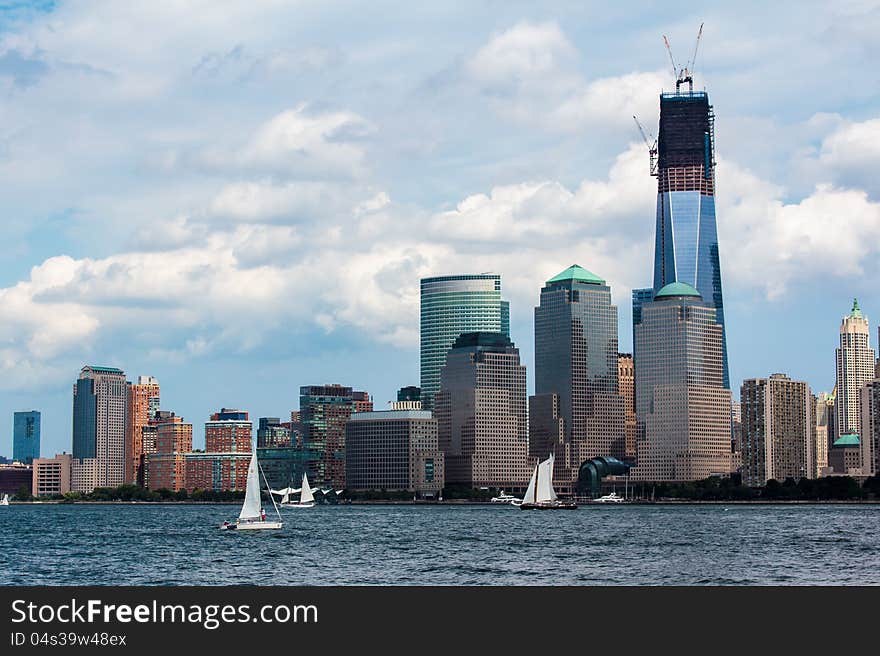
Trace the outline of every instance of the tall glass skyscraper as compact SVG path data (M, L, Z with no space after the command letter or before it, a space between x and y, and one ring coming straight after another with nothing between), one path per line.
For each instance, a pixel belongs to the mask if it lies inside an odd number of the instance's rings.
M556 471L561 489L565 491L576 482L581 462L599 456L625 457L625 402L618 392L618 311L612 301L610 288L603 279L576 264L548 280L541 292L539 306L535 308L535 393L530 404L530 455L544 459L553 450L557 460ZM556 395L556 401L544 397Z
M510 336L509 317L509 303L501 299L501 275L483 274L443 276L421 279L420 359L421 367L421 394L422 408L432 410L434 397L440 386L440 373L450 349L460 335L473 332L492 332Z
M658 183L653 290L655 294L671 282L683 282L697 289L705 301L716 310L717 321L722 327L723 368L724 386L729 388L729 378L718 240L716 226L714 172L714 114L706 92L679 91L661 94L657 169Z
M33 410L33 411L14 412L13 439L13 460L29 464L40 456L41 412Z
M73 457L72 486L75 491L90 492L96 487L115 487L124 483L126 476L126 411L128 394L124 371L116 368L85 366L73 388Z

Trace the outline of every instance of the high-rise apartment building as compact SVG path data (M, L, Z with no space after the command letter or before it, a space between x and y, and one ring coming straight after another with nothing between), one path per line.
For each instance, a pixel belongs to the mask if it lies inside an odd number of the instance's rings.
M422 408L429 410L433 408L433 399L440 386L440 372L446 361L446 355L460 334L480 331L501 333L509 337L509 304L501 299L501 277L496 274L455 275L421 279L420 338L421 393Z
M126 451L126 430L127 385L124 372L117 368L85 366L73 388L73 445L72 486L74 491L90 493L96 487L115 487L125 483L127 470Z
M723 328L716 320L716 308L704 301L697 290L688 284L676 282L663 287L651 302L641 306L641 322L635 326L635 372L637 464L630 475L644 481L695 481L714 475L726 475L730 469L731 418L730 391L724 387L723 364Z
M535 440L530 440L530 455L544 460L552 449L556 456L556 475L563 489L570 488L577 478L581 463L597 456L626 457L626 399L619 394L617 307L612 304L610 287L602 279L578 265L573 265L547 281L541 292L539 306L535 308L535 395L529 400L539 408L544 408L562 419L563 443L558 445L545 443L546 426L555 423L554 417L540 417L536 409L530 413L536 422ZM557 405L540 397L554 394L558 399Z
M414 410L391 410L353 413L346 425L346 485L349 490L406 491L429 497L437 497L444 487L444 454L439 450L437 422L430 411Z
M840 346L836 351L836 424L837 436L854 433L860 433L861 414L860 409L860 388L874 378L875 354L870 344L868 319L861 312L857 299L854 299L851 313L842 319L840 330Z
M725 324L716 218L715 193L714 113L706 92L680 91L678 84L675 93L661 93L656 175L658 179L653 290L655 294L670 283L681 282L694 287L708 305L716 310L716 321L722 328L723 387L729 388Z
M756 378L744 380L741 389L742 440L742 476L744 484L755 487L764 486L768 480L774 479L781 482L788 478L796 480L816 477L815 441L815 408L807 382L793 380L783 374L774 374L768 378Z
M252 447L252 424L246 411L222 408L220 412L213 413L209 421L205 423L205 451L211 453L228 453L233 452L250 454Z
M170 411L156 426L156 443L155 452L146 455L144 481L146 487L153 490L164 489L175 491L186 489L186 454L192 452L192 444L193 424L184 422L182 418Z
M302 449L316 453L317 457L308 466L309 480L316 485L327 485L339 489L345 488L345 427L356 407L358 402L370 397L364 392L357 392L350 388L335 384L315 386L301 386L300 391L300 419L302 426Z
M475 332L462 334L453 344L441 373L441 385L436 397L434 413L437 418L440 449L445 453L446 483L473 488L480 487L523 489L528 481L528 437L526 391L526 367L520 363L519 351L506 335L501 333Z
M877 476L880 472L880 379L875 378L862 386L860 393L861 428L860 439L861 460L860 464L863 476Z
M262 417L258 419L257 440L257 448L270 448L287 447L291 445L291 433L290 428L281 425L280 418L276 417Z
M40 457L41 421L41 413L35 410L15 412L13 419L13 461L31 464L33 460Z
M134 483L143 480L143 473L140 469L143 462L144 449L143 442L143 429L160 408L160 388L158 380L152 376L139 376L136 383L128 382L127 393L126 458L128 465L125 481Z

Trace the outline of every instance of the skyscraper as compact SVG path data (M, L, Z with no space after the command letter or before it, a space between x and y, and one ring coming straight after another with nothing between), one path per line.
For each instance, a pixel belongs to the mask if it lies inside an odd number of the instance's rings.
M160 388L157 378L150 376L139 376L136 383L128 383L127 394L126 457L128 468L126 472L126 482L135 482L143 480L143 474L140 470L143 460L144 451L143 442L143 429L160 408Z
M672 282L683 282L695 288L709 306L716 310L716 319L722 330L723 385L729 389L726 337L715 207L714 113L706 92L678 91L672 93L662 93L660 97L660 118L657 154L658 197L657 201L653 290L655 294Z
M501 299L501 276L489 273L469 275L455 275L421 279L420 357L421 367L421 399L423 408L429 410L433 408L433 398L440 385L440 371L445 364L447 354L455 341L461 334L478 331L497 332L509 336L509 304Z
M535 439L530 441L530 455L543 459L553 450L557 459L556 474L563 489L576 481L581 463L597 456L624 457L626 452L625 399L618 394L618 308L612 304L610 287L602 279L578 265L573 265L547 281L541 292L539 306L535 308L535 394L530 401L537 407L552 412L556 417L542 417L537 409L532 411L536 429ZM563 444L559 445L546 443L546 425L554 426L557 417L562 419ZM540 398L547 395L557 395L558 407L554 409L554 403Z
M454 343L441 374L441 390L436 394L435 413L438 424L439 447L445 453L446 483L470 487L491 487L519 489L525 487L529 474L527 468L528 435L526 399L526 367L520 363L519 351L506 335L499 333L476 332L461 335Z
M828 459L829 448L836 438L835 421L835 395L822 392L816 397L815 412L815 435L816 445L815 449L816 459L816 477L821 476L824 469L829 466Z
M742 475L744 484L756 487L764 486L768 480L774 479L781 482L787 479L816 478L815 451L815 412L808 384L802 381L795 381L783 374L774 374L768 378L745 379L741 388L742 437Z
M619 394L624 398L625 418L625 450L624 455L627 460L634 460L636 454L635 439L636 429L634 383L634 362L632 354L620 353L618 357L618 386Z
M860 445L861 451L861 466L862 474L866 476L876 476L880 471L880 380L876 378L862 386L860 391L861 421Z
M31 465L33 460L40 457L41 415L40 411L33 410L29 411L14 412L13 429L13 460Z
M698 291L686 283L674 282L662 288L652 302L642 305L640 323L635 326L635 371L637 466L632 471L633 478L649 481L692 481L729 472L731 429L730 391L723 385L723 342L722 327L716 320L716 309L702 299Z
M874 351L870 347L870 340L868 320L862 314L857 299L854 299L851 313L842 319L840 330L840 346L836 351L836 426L837 436L852 433L860 433L860 400L859 391L862 386L874 378Z
M127 384L124 372L118 368L84 366L73 389L73 457L72 490L89 493L96 487L117 487L126 481L126 426Z

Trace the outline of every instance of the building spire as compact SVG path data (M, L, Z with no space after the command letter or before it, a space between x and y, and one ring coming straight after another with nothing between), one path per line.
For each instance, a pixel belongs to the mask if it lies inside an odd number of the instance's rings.
M853 305L850 316L855 317L861 318L863 316L861 312L857 298L853 298Z

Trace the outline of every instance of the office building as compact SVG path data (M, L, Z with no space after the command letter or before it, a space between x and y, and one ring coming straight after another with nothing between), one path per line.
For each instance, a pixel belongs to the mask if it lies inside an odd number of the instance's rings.
M478 331L495 332L509 336L509 304L501 299L501 276L493 274L478 274L474 275L455 275L421 279L420 338L421 397L423 408L430 411L433 407L433 399L440 386L440 372L446 361L446 357L455 340L462 334Z
M71 491L72 454L62 453L64 454L56 454L54 458L35 458L32 467L32 495L39 497L46 497L65 494Z
M815 408L807 382L793 380L784 374L774 374L768 378L756 378L744 380L741 389L742 438L742 479L744 484L755 487L762 487L771 479L781 482L788 478L796 480L816 477L815 445Z
M421 389L416 386L408 386L399 389L397 393L397 400L391 403L391 409L396 410L422 410L421 395Z
M866 476L862 469L862 448L860 435L856 433L845 433L835 440L829 450L828 458L829 464L829 475L849 476L855 478L862 478Z
M520 363L519 351L506 335L499 333L476 332L461 335L453 344L441 373L441 385L436 397L434 413L437 419L440 449L445 455L445 483L470 488L488 487L521 490L529 480L526 387L526 367Z
M829 466L828 461L829 448L836 438L835 423L835 395L822 392L816 397L815 406L815 433L816 475L820 476L822 471Z
M143 473L141 469L145 452L143 442L143 429L160 408L160 388L158 380L152 376L138 376L137 382L127 384L126 458L127 462L126 481L134 483L143 481Z
M280 418L274 417L262 417L258 419L257 440L257 448L269 448L286 447L291 445L291 433L290 428L281 425Z
M377 491L405 491L421 496L435 498L441 494L444 482L444 454L439 450L437 422L430 411L414 410L392 410L385 411L353 413L346 426L346 474L347 488L356 491L370 490Z
M35 410L15 412L13 419L13 461L29 464L35 459L40 457L41 412Z
M124 371L116 368L84 366L73 388L73 446L72 485L74 491L89 493L96 487L117 487L125 482L127 469L126 452L126 413L128 394Z
M643 481L696 481L715 475L725 475L730 472L731 408L730 391L724 387L723 331L716 319L716 308L703 300L699 292L688 284L676 282L663 287L651 302L642 305L640 322L635 328L635 373L637 466L630 472L633 478Z
M861 418L859 389L874 378L875 353L870 346L868 319L861 312L857 299L854 299L851 313L842 319L840 330L840 345L836 352L836 423L837 436L861 432L860 422Z
M700 293L704 303L716 310L715 321L721 328L723 387L729 388L729 380L724 311L716 219L715 189L714 114L707 92L681 91L678 83L674 93L662 93L660 97L660 116L656 167L653 172L658 179L653 290L655 294L670 283L679 282L690 285Z
M0 465L0 497L7 493L11 498L23 489L29 494L32 494L33 487L33 472L32 465L26 465L20 462L16 462L11 464L4 464Z
M535 394L529 402L558 413L562 420L563 444L543 447L546 424L556 419L539 417L535 409L531 413L539 430L530 442L529 455L544 460L552 449L556 456L556 475L561 487L569 492L577 478L580 465L591 458L609 456L621 459L626 456L626 400L619 392L618 318L617 307L612 304L610 287L602 279L578 265L573 265L547 281L541 292L539 305L534 310L535 334ZM548 395L556 395L558 408L550 401L539 398Z
M634 377L634 363L632 354L620 353L618 357L618 386L619 394L624 398L625 422L625 441L624 460L634 461L636 454L636 431Z

